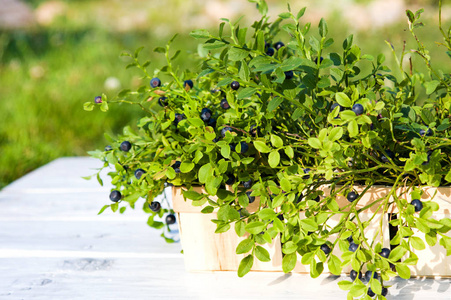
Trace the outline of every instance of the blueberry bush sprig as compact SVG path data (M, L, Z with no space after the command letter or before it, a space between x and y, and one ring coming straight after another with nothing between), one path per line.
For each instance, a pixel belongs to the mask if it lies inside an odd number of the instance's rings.
M375 57L363 53L351 35L344 40L339 51L331 50L334 43L325 20L321 19L316 32L311 24L302 22L305 8L296 13L287 10L270 23L265 0L254 0L263 16L248 29L224 18L215 34L203 29L191 32L191 36L202 41L198 54L201 70L181 72L172 62L181 52L171 50L172 38L165 47L157 47L154 51L163 54L167 63L151 75L147 71L150 62L140 63L140 48L134 54L124 53L132 62L126 67L137 67L143 71L147 84L134 91L124 90L112 101L105 96L84 105L86 111L98 107L105 112L112 103L135 104L148 114L137 123L138 133L128 126L117 139L108 137L110 146L104 150L92 151L91 155L104 161L104 168L115 168L110 173L114 187L110 199L114 202L101 208L123 212L144 199L143 208L149 214L148 225L163 230L162 236L172 241L166 234L177 220L169 204L156 199L168 185L184 186L183 195L207 214L217 209L216 233L232 230L245 239L237 247L237 254L246 254L237 270L240 277L249 272L255 259L266 262L270 259L268 251L260 246L280 237L283 253L282 270L289 273L298 264L308 265L312 277L320 276L326 266L331 273L340 275L344 267L351 266L351 280L339 281L339 287L349 291L349 298L385 297L388 291L384 283L394 276L410 277L409 266L419 261L415 251L426 248L423 239L413 235L414 228L424 234L428 245L441 244L451 255L451 218L435 219L432 214L440 208L434 199L423 199L423 186L446 186L451 184L451 141L450 137L451 77L433 68L427 50L416 35L422 10L407 13L409 29L419 48L413 50L427 67L428 74L404 71L400 63L400 76L385 66L383 53ZM392 214L390 224L398 229L389 243L397 246L390 249L384 244L383 217L375 233L368 234L369 221L362 216L369 209L375 212L370 221L378 214ZM358 205L369 190L376 185L391 186L390 191L361 209ZM440 28L446 42L442 43L451 59L450 30L444 30L440 21ZM259 197L259 209L251 213L246 208ZM205 186L205 194L194 191L194 186ZM340 197L347 200L344 205L337 202ZM401 61L407 50L402 50Z

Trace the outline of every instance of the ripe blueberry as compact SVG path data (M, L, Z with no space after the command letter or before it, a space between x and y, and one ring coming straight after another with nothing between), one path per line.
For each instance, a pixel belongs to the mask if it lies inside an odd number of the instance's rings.
M171 214L170 214L166 216L165 220L167 225L170 225L175 224L176 220L176 219L175 215Z
M227 136L226 135L227 130L228 132L232 132L233 131L231 127L225 126L227 127L224 127L221 131L221 136L223 137Z
M161 207L161 206L160 202L154 201L149 204L149 209L150 207L151 211L156 212L160 211Z
M168 102L167 101L167 97L160 97L158 100L158 104L162 107L163 107L167 106Z
M352 191L348 193L347 198L348 201L351 202L355 201L358 197L359 196L358 193L357 193L353 191Z
M354 243L355 242L351 242L349 246L349 251L350 251L354 252L358 249L359 245Z
M136 170L135 170L134 174L137 179L139 180L142 176L143 175L146 173L145 170L144 170L140 168Z
M342 111L343 109L344 108L337 103L333 103L331 106L330 110L332 111L337 107L339 107L339 111Z
M155 77L156 78L152 78L150 81L150 85L152 89L153 88L161 86L161 80L159 78Z
M185 119L185 115L183 114L176 113L175 116L174 121L173 121L176 126L178 125L178 123L184 119Z
M221 108L226 110L230 108L230 106L226 98L225 98L221 100L220 105Z
M113 190L110 194L109 196L110 200L114 202L119 202L117 201L121 200L122 196L120 192L116 190Z
M229 145L231 152L235 152L236 148L236 144L234 143L233 143L229 144Z
M284 220L283 214L281 214L277 216L278 219L282 221Z
M304 179L309 179L310 178L310 174L309 176L308 173L312 170L309 168L307 168L303 170L304 174L306 174L308 175L304 175L303 178Z
M380 256L381 256L385 258L388 258L390 254L391 250L387 248L382 248L380 254L379 252Z
M426 136L424 135L428 136L431 136L432 134L431 128L430 130L428 127L427 131L423 129L420 130L420 136Z
M375 294L370 287L367 292L367 295L371 297L374 297L375 295Z
M323 246L322 244L320 248L327 256L331 251L330 247L326 244L323 244Z
M193 87L193 81L191 80L185 80L183 85L185 89L192 89Z
M171 167L173 168L176 173L180 173L181 172L180 169L181 162L180 161L176 161Z
M246 191L247 198L248 196L249 203L253 203L255 200L255 196L251 196L251 193L253 192L249 191L247 193Z
M411 201L411 203L415 208L415 212L418 212L422 210L423 206L422 202L420 200L416 199L415 199Z
M318 59L316 56L314 59L314 63L317 64L318 63ZM322 63L323 59L322 55L320 58L320 65Z
M284 72L286 79L288 79L288 80L293 78L294 76L294 75L293 71L286 71L288 72Z
M241 143L240 141L241 149L241 154L245 154L249 149L249 145L246 142L242 141Z
M230 87L234 90L238 90L240 86L240 83L236 81L233 81L230 86L232 86Z
M270 47L266 49L266 55L271 56L272 56L276 53L275 52L274 48Z
M278 50L285 45L283 44L285 43L283 43L279 41L280 42L276 42L274 45L274 47L277 51Z
M349 243L353 243L353 239L352 235L348 237L347 240Z
M388 293L388 289L385 287L383 287L382 290L381 295L385 297Z
M232 174L226 174L228 178L226 182L224 182L228 185L233 185L231 184L235 183L235 176Z
M94 102L98 104L101 103L102 103L102 97L101 96L97 96L97 98L96 96Z
M377 280L378 278L378 274L375 272L368 270L367 272L366 270L365 277L364 275L366 281L369 282L371 278L372 277Z
M259 133L260 135L260 132L259 127L258 127L255 125L251 125L249 132L252 137L256 137Z
M250 180L243 182L240 183L244 185L242 186L246 189L250 189L252 185L252 181L250 178Z
M126 152L130 151L131 147L131 143L129 141L125 141L121 143L120 148L122 151Z
M357 116L362 114L364 113L364 109L362 105L358 103L353 105L352 110Z
M113 150L112 146L108 145L106 147L105 145L104 151L107 152Z
M201 118L204 122L208 122L210 119L212 115L212 111L211 110L207 108L203 108L201 112Z
M351 270L350 273L350 277L352 281L356 281L354 280L358 277L361 281L363 277L361 272L358 272L354 270Z
M209 126L213 128L217 127L216 126L216 119L212 118L211 117L207 123L208 125Z

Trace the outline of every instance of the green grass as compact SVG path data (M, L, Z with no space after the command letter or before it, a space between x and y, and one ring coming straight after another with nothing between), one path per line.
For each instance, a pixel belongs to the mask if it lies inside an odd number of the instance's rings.
M147 31L137 31L122 33L106 31L102 25L91 23L82 26L78 23L73 26L57 26L25 32L0 32L0 188L30 171L60 156L85 155L88 151L104 147L106 142L102 133L119 134L124 125L132 123L144 114L137 108L124 105L112 105L106 114L99 111L87 112L83 111L83 103L92 100L103 92L111 98L117 94L118 90L105 90L104 85L106 78L113 76L119 79L123 88L135 88L143 82L138 78L142 75L137 69L125 69L127 61L118 55L124 50L133 51L140 46L146 46L142 53L143 60L149 58L154 62L148 68L151 74L154 69L162 66L161 57L151 51L157 46L163 46L169 37L160 37ZM408 26L404 22L394 26L355 34L355 42L363 48L361 52L376 55L381 52L385 53L388 65L393 66L394 61L389 48L383 40L390 40L399 52L402 47L402 40L408 40L407 49L415 47L413 40L405 30ZM174 49L184 49L177 62L182 69L194 66L194 61L187 52L196 50L197 41L188 37L188 33L183 33L175 40ZM338 18L334 20L328 20L330 33L335 39L334 49L341 49L341 43L352 30L344 28ZM420 30L420 36L424 38L427 45L441 39L436 26L428 22L428 28ZM449 61L442 49L434 46L433 65L450 69ZM424 70L424 65L419 58L414 57L414 66ZM83 6L84 1L79 1L79 5ZM316 31L316 23L311 28Z

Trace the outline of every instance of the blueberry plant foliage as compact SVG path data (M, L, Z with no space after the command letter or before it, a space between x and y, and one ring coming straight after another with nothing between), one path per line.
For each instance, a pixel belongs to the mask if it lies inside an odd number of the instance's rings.
M142 63L139 58L140 48L134 54L124 53L132 62L126 66L140 68L150 85L142 86L135 91L124 90L112 101L105 96L85 104L86 111L97 107L105 112L112 103L134 103L148 114L138 122L139 133L127 126L118 138L107 137L111 143L104 151L92 151L91 155L104 161L104 168L115 168L109 174L115 187L110 198L114 204L103 206L101 212L108 208L122 212L129 206L133 208L140 199L145 199L143 209L150 214L148 224L163 231L162 236L171 241L166 234L175 219L170 205L155 201L168 184L184 187L183 195L206 214L217 210L216 233L234 230L238 236L246 237L237 247L236 254L246 254L237 270L240 277L249 272L255 259L268 262L270 255L262 246L280 236L283 253L282 267L284 272L291 272L297 263L308 265L312 277L320 276L326 265L331 273L340 275L344 267L352 265L351 281L339 281L339 287L349 291L348 298L385 298L387 290L383 283L395 275L410 278L409 265L416 265L418 258L414 251L439 243L451 255L451 219L432 217L439 207L433 199L420 201L424 186L448 186L451 181L451 141L450 136L451 76L431 67L432 58L415 33L423 24L419 21L422 10L415 12L407 11L408 27L417 44L417 49L402 51L396 72L384 65L384 55L373 56L362 53L350 34L343 42L340 52L329 51L334 42L325 20L321 19L317 29L301 21L306 8L294 13L289 9L272 22L267 15L267 4L261 0L254 0L263 17L248 28L223 18L216 33L205 30L191 31L191 36L202 41L199 52L200 71L181 71L172 62L181 52L170 49L172 40L164 47L157 47L155 51L165 56L167 64L152 74L148 73L149 61ZM382 218L378 231L366 237L365 230L376 215L393 212L390 224L398 229L391 239L391 250L383 246ZM356 206L367 190L376 185L392 186L388 194L360 209ZM406 54L412 50L427 67L428 74L417 73L412 66L405 71L402 63ZM443 48L451 58L450 29L443 30L440 17L440 29L444 37ZM376 212L370 220L362 220L361 213L371 208ZM260 209L251 213L246 209L257 197ZM336 201L338 196L347 197L349 204L341 207ZM194 191L193 186L205 186L205 194ZM289 40L279 40L282 31L288 33ZM412 234L416 229L424 235L424 240ZM364 65L371 66L366 75L361 70ZM162 82L157 76L171 78ZM340 221L329 222L336 215ZM324 185L330 192L324 193Z

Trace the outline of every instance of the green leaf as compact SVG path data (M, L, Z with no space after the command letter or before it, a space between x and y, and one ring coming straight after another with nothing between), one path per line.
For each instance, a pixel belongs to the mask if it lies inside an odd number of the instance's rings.
M100 110L103 112L107 112L109 108L108 105L109 104L105 101L103 101L100 106Z
M257 246L255 249L255 255L257 258L258 259L263 262L267 262L271 260L269 252L264 248L260 246Z
M199 175L198 173L199 181L202 183L206 183L208 179L212 176L212 168L210 163L203 165L199 170Z
M202 38L210 38L211 36L209 32L207 30L203 29L198 29L190 32L190 36L191 36L197 39Z
M304 15L306 8L307 7L303 7L302 10L301 8L296 17L298 19L299 19Z
M421 118L426 125L428 125L433 122L434 122L434 117L431 111L427 109L423 108L421 112Z
M348 129L349 135L350 137L354 137L358 135L359 133L359 128L356 120L351 120L348 125Z
M278 151L276 149L269 154L268 161L269 165L273 168L275 168L279 165L280 159L280 155Z
M302 228L306 230L307 231L316 231L318 229L318 225L314 220L310 219L302 219L300 221Z
M190 199L195 201L200 200L204 197L204 195L195 191L190 191L182 190L183 197L184 196L186 199Z
M431 80L433 81L425 82L424 84L426 88L426 94L429 95L433 93L436 89L439 86L440 82L436 80Z
M242 277L248 273L251 269L253 265L254 258L252 254L249 255L242 259L239 265L238 272L238 276L241 277Z
M92 111L94 108L94 103L92 102L85 102L83 106L84 110L87 111Z
M166 51L166 49L162 47L155 47L153 51L157 53L165 53Z
M100 210L98 213L98 215L102 214L109 206L110 208L110 205L104 205Z
M234 47L233 47L228 51L229 59L232 61L241 61L249 55L249 53L247 50L241 49Z
M249 238L242 240L238 245L236 249L236 254L243 254L248 252L251 251L254 245L254 243L253 239Z
M258 221L254 221L254 222L249 223L245 226L245 230L250 233L253 234L258 234L264 230L265 228L266 230L266 224L265 224L262 222Z
M191 162L182 162L180 166L180 171L183 173L187 173L189 172L194 168L195 164Z
M328 267L331 273L335 275L340 275L342 270L341 263L340 259L336 256L334 254L330 254L328 262Z
M338 282L338 287L339 285L340 289L345 290L350 290L352 288L353 284L352 282L345 280L343 280Z
M249 79L250 71L248 66L246 62L242 61L239 73L240 79L246 82L250 80Z
M284 151L287 156L292 159L294 158L294 151L292 147L290 146L288 146L284 148Z
M239 92L237 96L237 99L242 99L247 98L255 94L258 90L256 88L250 87L246 87Z
M310 138L308 139L308 143L312 148L316 149L320 149L322 147L321 142L318 138Z
M279 106L283 101L283 99L279 97L275 97L271 99L268 105L268 112L272 112L275 109L279 107Z
M287 273L291 271L295 268L297 260L297 255L295 251L294 253L288 254L283 257L282 262L282 268L284 273Z
M227 232L230 228L230 224L226 223L224 224L218 224L216 229L215 232L216 233L222 233Z
M408 251L404 248L400 246L398 246L390 252L389 259L394 262L395 262L402 258L407 252Z
M325 22L324 18L321 18L321 19L319 23L319 32L321 37L324 37L328 34L328 30L326 20Z
M400 263L398 264L396 264L396 270L399 276L404 279L410 279L411 273L409 267L407 265Z
M425 244L421 238L413 236L410 237L410 242L413 248L417 250L424 250L426 248Z
M261 210L258 213L259 218L263 220L269 220L273 219L276 215L276 213L272 210L274 209L269 208L265 208Z
M280 184L282 188L285 192L287 192L291 191L292 187L291 188L291 183L288 179L284 178L282 178L280 182Z
M329 135L329 140L331 141L335 141L341 139L341 138L343 134L343 128L341 127L336 127L332 129Z
M119 204L117 203L113 203L115 204L111 204L111 206L110 206L113 212L116 212L118 210Z
M379 280L377 279L372 278L370 281L370 285L373 292L377 294L381 294L382 290L382 286Z
M350 99L346 94L342 92L337 92L335 96L337 103L343 107L351 107L352 105L352 103Z
M201 211L201 213L206 214L212 213L214 211L214 207L212 206L208 206L204 207Z
M258 151L262 153L266 153L271 152L271 148L268 147L263 141L259 140L260 141L254 141L254 146Z
M271 135L271 143L275 148L279 148L283 147L283 141L279 136L272 134Z
M289 241L284 244L283 245L283 249L282 249L284 254L290 254L296 252L299 246L292 241Z
M313 259L310 265L310 274L312 278L316 278L323 272L324 268L324 266L322 262L317 262L314 260Z
M243 221L239 221L235 223L235 231L238 236L241 237L245 235L245 223Z

